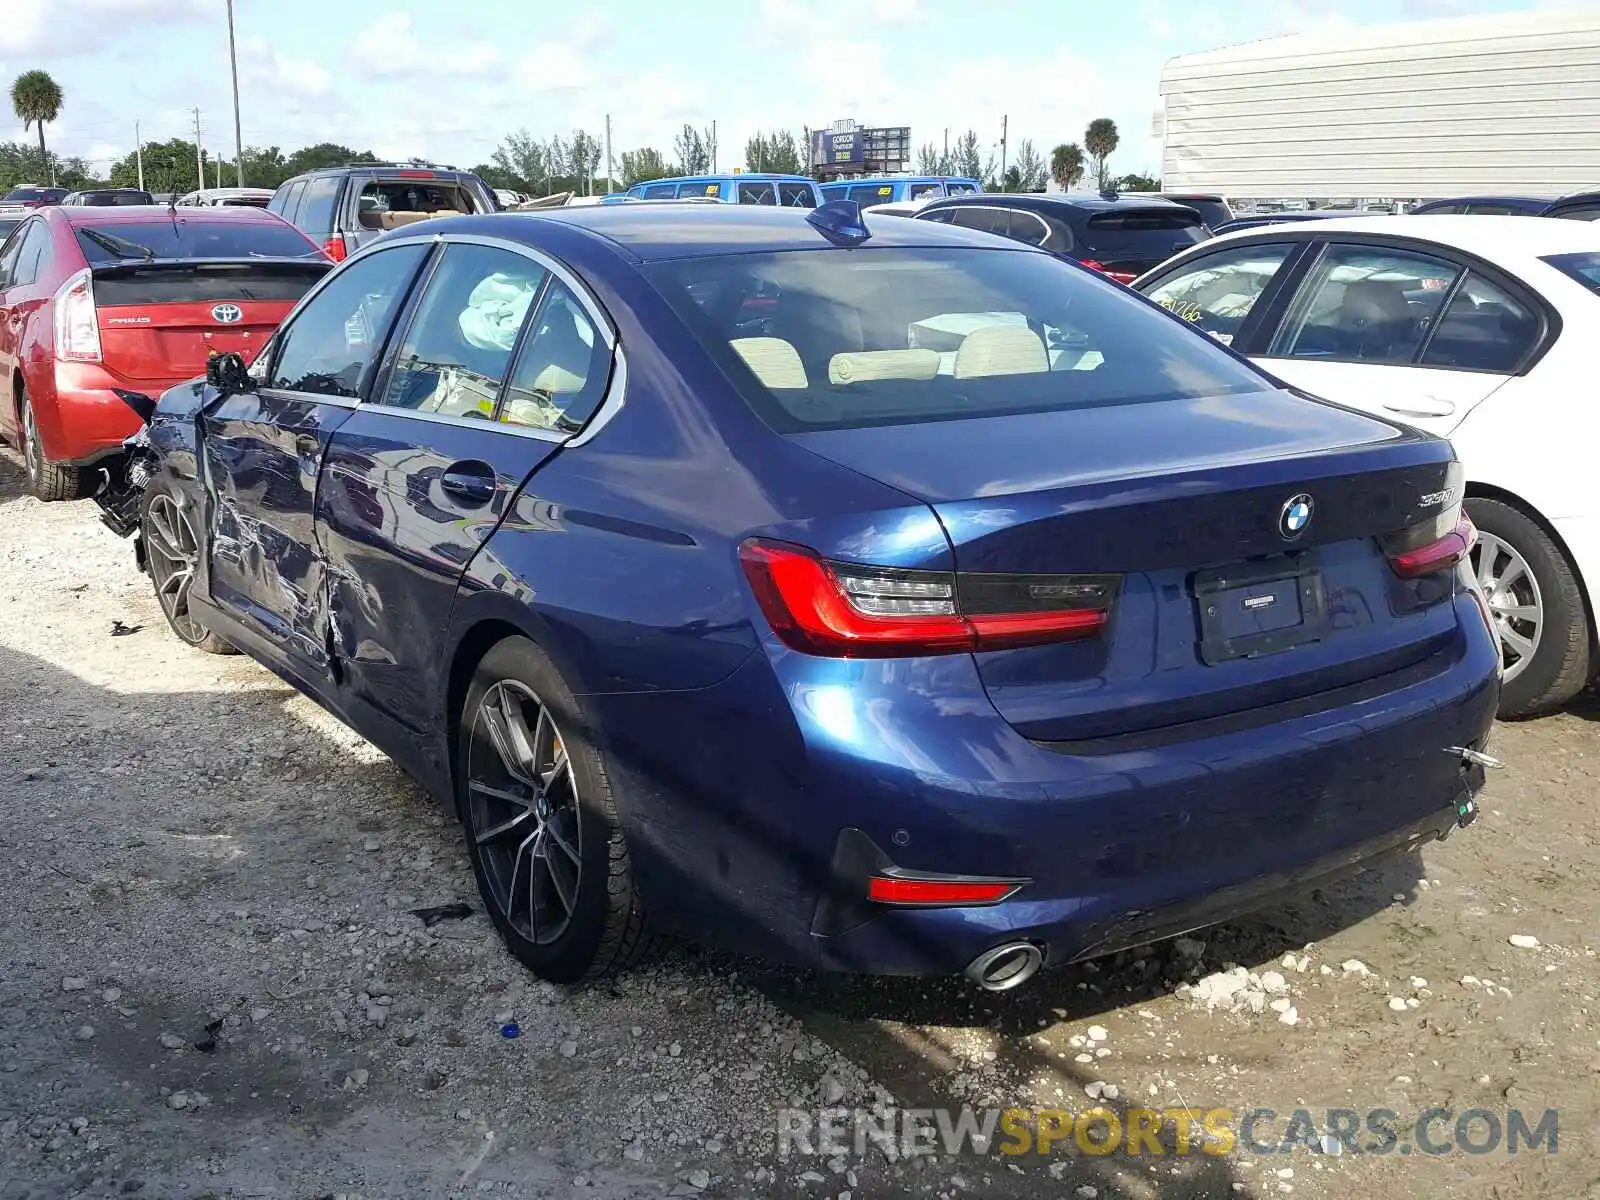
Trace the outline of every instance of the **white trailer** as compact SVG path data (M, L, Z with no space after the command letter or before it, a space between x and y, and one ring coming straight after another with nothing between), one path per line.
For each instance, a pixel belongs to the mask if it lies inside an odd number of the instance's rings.
M1163 142L1162 181L1165 190L1222 193L1236 198L1432 198L1476 194L1557 195L1600 187L1600 9L1523 13L1419 22L1281 37L1171 59L1163 69L1157 128Z

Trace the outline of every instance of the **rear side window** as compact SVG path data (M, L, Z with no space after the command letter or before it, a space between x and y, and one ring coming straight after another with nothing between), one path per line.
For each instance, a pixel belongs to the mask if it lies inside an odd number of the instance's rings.
M11 273L10 286L25 286L34 283L50 260L50 237L43 220L36 220L28 226L23 237L17 259Z
M1349 245L1329 247L1302 285L1268 353L1273 356L1396 365L1412 363L1459 270L1454 264L1422 254Z
M1590 252L1558 255L1545 257L1542 261L1562 272L1583 286L1600 296L1600 253Z
M380 250L350 265L299 310L291 324L274 339L278 349L267 379L269 387L312 394L351 397L357 396L364 377L428 247L417 243Z
M676 185L670 184L655 184L644 188L642 193L643 199L670 199L675 197L677 190Z
M739 204L750 204L770 206L777 206L777 194L774 185L769 182L758 182L742 181L738 183L737 196Z
M289 185L281 207L278 211L283 218L292 224L298 225L297 217L300 204L305 192L306 184L303 180Z
M1289 255L1290 245L1248 245L1209 254L1186 264L1145 292L1147 297L1222 342L1231 344L1256 304Z
M1083 240L1096 257L1111 259L1151 259L1160 261L1207 238L1210 233L1197 214L1177 210L1168 211L1150 209L1095 214L1084 225Z
M81 251L90 265L144 259L238 259L279 257L312 258L320 254L296 228L272 220L208 220L201 214L170 219L108 223L79 227L75 233Z
M1600 203L1583 203L1559 210L1550 215L1563 219L1590 221L1600 219Z
M778 186L779 202L780 206L810 209L817 207L816 191L810 184L795 182L780 182Z
M1209 341L1153 313L1139 298L1099 282L1048 254L974 248L850 250L839 249L687 259L652 264L644 269L763 419L782 432L943 420L1258 391L1267 386L1262 378Z
M342 180L335 175L311 179L307 184L294 223L315 238L325 238L332 232L334 210Z
M576 432L599 406L609 380L612 355L579 301L563 283L552 278L535 315L497 419L504 423L561 432Z
M946 193L951 196L977 194L981 191L974 183L959 183L953 182L946 185Z
M856 185L849 188L847 198L859 205L864 206L890 202L893 197L893 187L889 185Z
M943 185L935 183L911 184L908 198L912 200L926 199L945 195Z
M720 183L714 182L696 182L681 184L678 189L677 195L684 198L705 196L715 198L720 198L722 190Z
M1511 373L1533 349L1541 332L1541 320L1527 304L1481 276L1468 272L1435 326L1421 360L1421 365L1435 368Z

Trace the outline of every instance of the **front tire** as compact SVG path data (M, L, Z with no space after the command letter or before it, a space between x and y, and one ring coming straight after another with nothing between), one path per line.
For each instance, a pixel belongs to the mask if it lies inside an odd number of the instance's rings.
M172 632L188 645L208 653L229 654L237 652L231 645L216 635L192 614L189 605L190 594L200 556L199 540L188 514L177 495L163 485L154 485L146 495L142 506L141 525L147 571L155 588L157 600Z
M37 499L47 502L76 500L92 496L100 483L98 470L51 462L45 456L32 406L25 392L20 395L21 448L24 456L31 492Z
M547 656L529 641L513 636L493 646L476 667L460 717L455 793L474 872L487 910L511 952L540 978L563 984L598 978L625 969L651 945L634 885L630 859L603 756L571 692Z
M1518 509L1496 500L1472 499L1466 505L1480 536L1472 555L1473 570L1484 589L1501 641L1504 670L1499 716L1504 719L1538 715L1559 708L1579 693L1589 679L1590 639L1587 611L1576 574L1563 552L1538 523Z

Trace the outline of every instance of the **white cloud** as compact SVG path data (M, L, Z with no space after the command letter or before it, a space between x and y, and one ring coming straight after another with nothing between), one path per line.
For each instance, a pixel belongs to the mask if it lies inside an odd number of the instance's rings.
M104 48L126 25L107 21L108 16L122 19L135 18L146 28L215 16L212 6L201 0L22 0L5 0L0 17L0 52L21 55L73 55Z
M923 15L920 0L874 0L869 9L869 14L878 21L885 24L906 24L920 19Z
M310 59L290 57L279 53L261 35L253 35L241 42L239 58L242 78L248 82L270 90L281 104L283 93L302 96L324 96L332 89L333 75L329 69Z
M498 68L500 55L490 43L481 41L425 46L414 31L410 16L402 13L388 13L381 16L360 33L352 43L351 56L358 69L373 76L394 77L409 75L422 71L436 77L443 73L454 76L478 74Z
M556 42L548 42L538 46L518 63L515 72L517 82L530 90L539 91L574 90L588 87L592 77L583 56L572 45Z

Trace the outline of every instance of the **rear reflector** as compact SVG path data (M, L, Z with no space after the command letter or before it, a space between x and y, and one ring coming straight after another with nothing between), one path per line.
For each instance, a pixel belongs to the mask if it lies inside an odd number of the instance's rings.
M1453 567L1468 556L1476 543L1478 532L1464 509L1459 515L1455 528L1443 537L1431 543L1389 555L1392 569L1401 577L1412 578L1434 573Z
M806 547L752 538L740 547L741 564L762 611L775 633L794 650L825 657L893 657L1014 648L1094 636L1107 626L1120 577L1099 575L974 575L878 567L826 561Z
M1023 885L1019 880L961 880L874 876L868 879L868 900L883 904L918 906L951 906L993 904L1004 899Z
M331 260L335 262L342 262L347 256L348 252L342 236L336 235L323 243L322 248L324 254Z
M1081 264L1090 269L1103 274L1120 283L1130 284L1137 278L1137 274L1114 270L1093 259L1081 259Z

